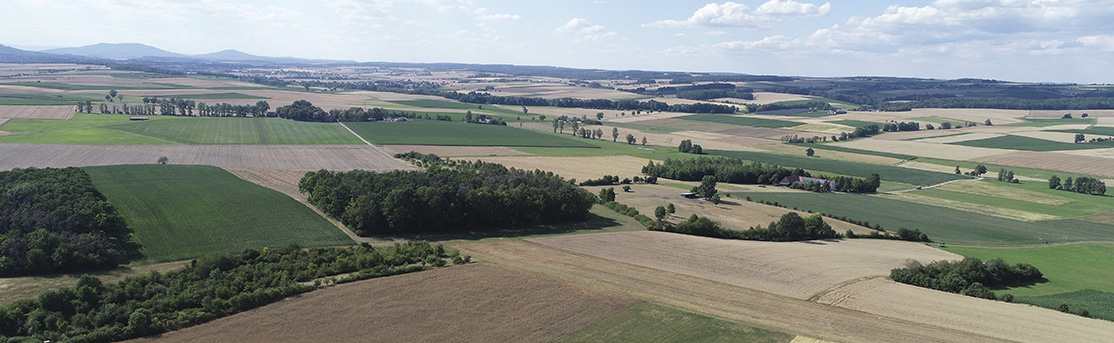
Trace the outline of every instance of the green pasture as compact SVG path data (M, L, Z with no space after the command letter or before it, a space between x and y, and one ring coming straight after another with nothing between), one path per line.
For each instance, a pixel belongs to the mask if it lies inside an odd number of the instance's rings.
M287 145L357 144L363 143L337 123L299 122L275 118L189 117L157 116L146 116L148 121L130 121L128 115L110 115L78 113L68 120L26 119L13 119L0 126L0 130L14 133L0 137L0 142L54 144L121 145L200 144L264 144Z
M36 94L0 94L0 105L45 106L75 106L78 101L93 100L91 101L103 100L103 96L91 94L73 93L40 93Z
M745 126L752 126L772 128L781 128L801 125L804 123L790 121L771 119L748 117L724 114L695 114L676 117L678 119L725 124Z
M131 96L132 98L155 97L162 99L176 98L179 99L194 99L198 100L221 99L272 99L268 97L257 96L233 92L223 92L221 93L184 94L160 95L139 95Z
M142 244L146 259L151 262L187 259L215 252L235 252L247 247L258 248L296 243L306 246L341 245L353 243L343 232L301 203L279 192L245 181L222 169L210 166L152 164L148 165L125 165L82 168L92 177L94 184L119 211L133 230L137 241Z
M746 342L761 343L790 342L795 336L783 333L752 327L707 316L692 313L661 305L641 302L621 312L594 324L583 330L572 335L560 342L718 342Z
M1007 124L1002 126L1031 127L1045 127L1072 124L1087 124L1092 125L1098 122L1095 118L1074 118L1070 119L1048 118L1023 118L1022 122Z
M888 230L896 230L900 228L919 228L935 241L956 244L995 246L1094 241L1114 241L1114 226L1073 219L1042 221L1020 221L943 207L903 201L892 196L795 192L777 193L738 193L733 193L733 198L744 198L749 196L756 201L776 202L783 206L816 212L821 212L880 225Z
M1031 296L1046 295L1090 289L1114 293L1114 243L1088 243L1022 247L997 247L951 246L944 249L965 256L987 260L995 258L1001 258L1010 263L1028 263L1037 267L1048 281L1034 284L1008 288L1004 291L1018 296Z
M1077 291L1046 295L1016 297L1015 302L1030 304L1051 309L1056 309L1062 304L1066 304L1070 313L1078 313L1081 309L1086 309L1091 317L1110 321L1114 321L1114 293L1101 291L1090 289L1085 289Z
M872 125L877 125L880 129L883 125L883 123L873 122L869 121L855 120L833 120L831 121L825 121L828 123L839 124L858 128L862 127L866 127Z
M539 147L584 148L597 148L587 140L570 136L506 126L425 120L413 120L405 122L370 122L346 123L346 125L362 137L373 143L388 145L429 145Z
M1072 202L1062 205L1044 204L987 195L973 194L949 191L935 188L917 191L916 194L948 200L984 205L1014 210L1044 214L1067 218L1085 217L1114 210L1114 197L1108 196L1098 196L1058 190L1049 189L1046 182L1023 182L1016 184L992 180L980 181L990 183L1009 189L1015 189L1030 194L1034 192L1061 199L1067 199Z
M173 144L173 142L153 137L149 137L105 128L105 126L128 121L128 116L118 115L100 115L77 113L69 120L42 119L12 119L0 126L0 130L12 133L8 135L0 136L0 142L7 143L66 144L91 145L146 145Z
M1029 151L1043 151L1076 150L1108 148L1114 147L1114 141L1110 141L1095 143L1084 143L1078 144L1074 143L1053 141L1021 136L1007 135L991 138L951 143L946 144L962 145L967 146L1018 150Z
M797 145L818 149L835 151L849 153L894 158L904 160L911 160L918 159L918 156L884 152L853 148L838 145L819 143L798 143Z
M1086 129L1064 130L1051 130L1054 132L1079 133L1086 135L1114 136L1114 127L1102 127L1094 126ZM1089 139L1092 137L1086 137Z
M400 109L411 108L456 109L461 110L470 110L475 113L480 112L505 116L528 116L534 114L525 114L521 111L509 110L495 105L485 104L472 104L445 100L429 99L417 99L415 100L403 100L391 101L389 102L404 106L402 107L396 107ZM531 107L527 107L528 111Z
M1017 175L1023 175L1029 177L1043 179L1047 179L1054 175L1058 175L1062 178L1066 178L1065 175L1071 176L1072 175L1061 172L1047 170L1028 168L1016 167L992 164L984 164L988 171L989 176L996 177L996 173L1001 169L1005 169L1008 171L1012 171ZM920 157L916 161L952 167L959 166L962 172L967 172L976 168L979 163L975 162L950 160Z

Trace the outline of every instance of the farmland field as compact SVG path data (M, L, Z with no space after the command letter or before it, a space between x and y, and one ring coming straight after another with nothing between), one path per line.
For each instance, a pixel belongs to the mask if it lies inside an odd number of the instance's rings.
M26 119L10 120L0 128L13 134L0 138L0 142L55 144L124 145L191 144L261 144L294 145L325 144L361 144L360 140L335 123L299 122L275 118L178 117L150 116L148 121L131 122L126 115L79 114L68 120Z
M0 170L15 168L38 167L97 166L106 165L155 163L159 157L166 156L171 164L211 165L220 167L291 170L316 170L320 169L341 170L359 169L378 170L412 169L412 168L369 145L283 146L242 145L229 146L207 145L112 145L106 146L86 145L22 144L0 144Z
M596 322L629 308L635 301L609 293L569 284L551 278L488 264L472 264L362 281L334 286L207 323L153 337L128 342L362 342L374 341L395 342L552 342L581 331Z
M68 119L74 112L74 105L68 105L66 106L0 106L0 118L12 119L16 118L51 119Z
M1063 171L1058 173L1050 173L1057 175L1073 174L1078 175L1087 175L1107 177L1114 177L1114 169L1110 168L1112 159L1095 156L1082 155L1077 153L1102 150L1088 150L1086 151L1075 151L1070 153L1048 152L1033 152L1025 151L978 158L974 161L990 164L995 164L1007 166L1015 166L1036 169Z
M1085 129L1063 130L1051 130L1055 132L1078 133L1082 133L1086 135L1095 135L1110 136L1114 136L1114 127L1092 127Z
M866 127L872 125L876 125L881 128L883 124L877 122L858 120L852 120L847 119L843 120L836 120L827 121L825 122L830 123L844 125L849 126L857 128L862 127Z
M1048 151L1071 150L1097 149L1114 147L1114 141L1110 141L1095 143L1075 143L1061 142L1015 135L1008 135L1006 136L949 143L950 144L978 147L1008 149L1027 151Z
M355 132L372 143L390 145L435 145L486 146L538 147L595 148L595 146L571 137L565 137L554 134L504 126L423 120L394 123L350 123L346 124Z
M718 239L663 232L646 231L533 238L528 241L555 248L605 259L724 283L800 299L806 299L848 281L871 276L888 275L890 269L900 267L907 259L919 260L927 264L931 261L957 259L959 256L916 243L881 240L840 240L782 243Z
M943 200L958 201L963 203L983 205L1013 210L1030 212L1065 218L1073 218L1094 215L1114 209L1114 198L1047 189L1047 183L1039 182L1028 182L1013 184L987 180L989 181L955 183L936 188L922 190L914 193Z
M802 168L814 172L827 173L852 176L865 178L874 173L878 173L883 181L889 181L915 185L931 185L949 181L969 178L968 176L890 166L817 158L811 158L803 156L795 156L757 152L712 150L707 152L715 155L739 158L745 160L776 164L787 167Z
M245 247L257 248L295 243L308 246L351 244L351 240L327 221L302 204L278 192L247 182L219 168L207 166L159 165L123 165L85 168L92 178L95 185L121 213L135 232L136 241L142 244L147 261L166 261L192 258L209 253L238 251Z
M1022 247L990 247L956 246L949 247L945 250L966 256L975 257L985 260L1001 258L1011 263L1029 263L1041 270L1048 282L1009 288L1004 291L1020 296L1046 295L1088 289L1114 293L1114 244L1104 243L1072 244L1048 246Z
M595 324L561 341L570 343L579 342L629 342L633 343L650 342L747 342L762 343L789 342L793 337L787 334L755 328L702 315L693 314L668 307L649 303L639 303L622 312Z
M777 202L781 205L868 221L872 224L879 224L890 231L900 228L918 228L935 241L951 244L998 245L1041 244L1051 242L1114 241L1114 226L1072 219L1039 221L1021 221L980 214L937 206L905 202L886 196L842 194L815 194L795 192L791 193L736 193L732 196L738 198L749 196L756 201Z
M1091 289L1055 294L1035 296L1024 296L1015 298L1015 302L1030 304L1050 309L1056 309L1062 304L1068 305L1068 309L1073 313L1086 309L1091 317L1098 318L1110 321L1114 321L1114 293L1099 291Z
M722 114L696 114L676 117L679 119L735 125L746 126L753 126L771 128L780 128L797 126L804 123L773 119L759 118Z

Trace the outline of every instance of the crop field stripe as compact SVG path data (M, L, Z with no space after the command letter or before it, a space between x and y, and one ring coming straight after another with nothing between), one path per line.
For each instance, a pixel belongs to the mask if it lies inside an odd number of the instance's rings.
M1007 149L1029 151L1047 151L1070 150L1101 149L1114 147L1114 141L1109 141L1097 143L1077 143L1060 142L1021 136L1007 135L1007 136L951 143L946 143L948 144L978 147Z
M825 194L793 192L789 193L759 193L733 194L738 198L749 196L756 201L776 202L786 207L825 213L880 225L889 230L896 230L900 228L918 228L936 242L994 246L1092 241L1114 241L1114 226L1071 219L1026 222L979 214L937 206L911 203L888 196L844 194Z
M918 158L917 156L901 154L882 152L847 147L820 143L800 143L796 145L834 151L868 155L894 158L904 160L913 160Z
M1062 304L1068 305L1069 311L1074 313L1081 310L1086 309L1091 317L1110 321L1114 321L1114 293L1101 291L1090 289L1086 289L1077 291L1037 296L1020 296L1015 298L1015 302L1024 303L1051 309L1056 309Z
M789 121L760 118L745 117L723 114L695 114L676 117L678 119L697 121L710 122L725 124L745 126L755 126L771 128L780 128L796 126L804 124L804 123Z
M794 336L778 332L750 327L742 324L684 311L661 305L643 302L634 305L626 310L592 325L588 328L561 341L566 343L595 342L607 343L614 342L627 342L634 343L668 341L715 342L788 343Z
M480 124L472 124L426 120L412 120L407 122L389 123L354 122L345 124L360 136L373 143L385 145L440 145L485 146L544 147L585 148L598 148L593 145L580 139L546 132L503 126Z
M923 186L937 184L953 180L968 179L968 176L899 167L827 159L823 159L758 152L713 150L705 150L708 154L739 158L744 160L775 164L787 167L800 168L817 172L852 176L865 178L874 173L878 173L882 180Z

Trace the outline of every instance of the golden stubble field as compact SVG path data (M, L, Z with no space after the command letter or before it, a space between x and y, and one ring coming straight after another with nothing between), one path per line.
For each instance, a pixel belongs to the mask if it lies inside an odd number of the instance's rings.
M20 118L31 119L69 119L73 114L75 110L75 106L32 106L10 105L0 105L0 120L4 120Z
M563 250L643 267L710 280L799 299L807 299L846 282L868 277L888 275L891 269L900 267L908 260L917 260L927 264L932 260L960 260L960 256L917 243L899 241L858 239L797 242L767 242L719 239L664 232L643 231L639 232L607 233L535 238L528 241Z
M181 330L127 342L456 342L550 342L566 337L632 305L636 301L617 295L562 282L555 279L500 266L480 263L362 281L334 286L291 298L253 310Z
M560 157L534 156L500 156L494 157L460 158L466 160L481 160L487 162L498 163L510 167L526 170L533 170L537 169L553 172L567 179L574 178L580 181L600 178L606 175L616 175L623 179L642 175L641 168L649 163L648 159L625 156Z

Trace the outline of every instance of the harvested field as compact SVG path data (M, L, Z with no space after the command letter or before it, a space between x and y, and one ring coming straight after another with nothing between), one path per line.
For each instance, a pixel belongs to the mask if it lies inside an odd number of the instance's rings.
M1103 149L1090 149L1086 150L1064 151L1059 151L1066 154L1070 154L1080 156L1098 157L1101 158L1114 159L1114 148L1107 148Z
M834 240L799 242L766 242L719 239L664 232L645 231L546 237L527 240L546 246L605 259L699 278L799 299L806 299L846 282L866 277L888 275L891 269L900 267L909 259L921 261L926 264L931 261L960 259L960 256L917 243L883 240Z
M471 264L344 284L294 297L256 309L186 329L127 342L385 342L551 342L566 337L631 306L634 301L612 294L584 288L550 278L490 264Z
M374 147L365 145L353 146L245 146L106 146L14 144L0 144L0 170L30 167L56 167L154 163L160 156L166 156L172 164L214 165L219 167L290 170L316 170L321 169L346 170L355 169L380 170L411 169L407 165L393 158Z
M906 192L898 193L894 192L884 196L892 197L889 201L903 201L911 203L948 208L956 210L1020 221L1038 221L1064 219L1060 216L1005 208L997 206L973 203L965 201L954 200L920 194L916 192Z
M0 119L28 118L31 119L68 119L74 112L76 106L31 106L9 105L0 105Z
M545 171L551 171L567 179L574 178L581 181L589 179L597 179L607 175L617 175L621 178L627 178L642 175L641 168L649 163L647 159L628 156L602 156L578 157L518 156L520 157L483 157L475 159L502 164L506 166L527 170L539 169ZM466 160L475 160L466 158Z
M567 252L520 240L488 240L454 244L453 247L484 260L556 277L565 281L597 289L612 290L639 299L661 303L684 310L757 326L761 328L836 342L1006 342L1005 340L887 317L883 317L726 284L719 282Z
M1011 150L953 145L926 143L915 141L903 141L881 140L874 138L867 138L838 143L834 145L859 149L934 158L957 160L975 160L990 156L999 155L1011 152Z
M824 295L818 301L822 303L888 317L901 318L939 327L991 336L995 338L1019 342L1095 342L1108 341L1114 329L1114 323L1096 319L1091 319L1028 305L994 301L937 291L899 283L883 278L877 278L846 285Z
M1114 149L1097 149L1095 150L1064 152L1017 152L974 158L972 161L1030 168L1061 171L1069 173L1107 177L1114 177L1114 169L1110 168L1114 160L1096 156L1104 151L1114 152Z
M743 230L753 226L760 225L764 226L773 221L777 221L782 215L793 210L737 199L724 198L724 202L718 205L696 199L681 198L680 193L687 190L661 185L653 185L637 184L631 186L632 192L617 191L616 201L636 208L643 213L652 214L654 208L674 202L677 211L669 218L675 221L684 219L694 213L707 217L720 222L728 228ZM869 234L870 230L861 226L835 220L825 219L839 233L851 230L859 234ZM785 191L798 192L779 187L769 186L764 189L772 191ZM594 193L598 193L598 189L612 186L585 187ZM724 183L720 186L723 191L729 191L729 184ZM810 215L802 211L795 211L802 216Z
M904 131L905 132L889 132L873 137L873 139L889 141L908 140L918 140L926 138L959 135L964 134L965 131L953 129L948 130L938 129L936 130Z
M97 271L80 273L0 278L0 306L8 305L19 300L36 298L43 292L47 290L55 290L62 287L72 287L76 285L82 275L88 274L98 277L105 283L114 282L133 276L146 275L154 271L163 273L185 267L190 261L176 261L163 263L147 264L131 267L125 267L104 271Z
M287 170L276 170L233 168L223 168L240 178L253 183L272 189L303 202L307 196L299 191L298 184L307 171Z
M906 118L933 117L952 118L974 122L982 125L985 120L990 119L994 125L1001 125L1022 122L1021 118L1027 116L1030 111L1024 110L982 109L956 109L934 108L915 108L910 111L898 112L888 112L885 114Z
M814 149L815 154L814 157L824 159L831 159L856 162L884 165L894 165L904 160L896 158L837 151L833 150L826 150L822 147L818 149ZM804 155L808 147L786 144L772 144L770 145L762 146L761 149L771 152L783 154L797 154ZM946 170L943 172L950 172L953 170Z
M838 135L844 132L852 132L856 129L853 127L843 125L820 123L809 123L807 124L790 127L788 129L800 131L805 131L802 133L798 133L798 135L805 136L813 135L813 133L823 136L826 135Z
M949 184L938 187L935 189L955 192L1020 201L1059 206L1075 202L1074 200L1044 193L996 184L988 181L962 181Z
M938 137L922 139L917 140L917 142L928 143L933 143L940 144L961 142L973 140L993 138L1004 136L1004 134L981 132L970 132L965 134L942 136L944 137Z
M1089 117L1096 117L1100 118L1105 117L1110 118L1114 118L1114 110L1088 109L1090 110L1035 110L1029 111L1029 116L1036 118L1048 118L1059 119L1065 114L1072 113L1074 118L1079 118L1083 113L1087 113Z
M1098 214L1092 216L1077 218L1077 219L1091 222L1105 224L1114 225L1114 211L1106 212Z
M426 154L435 154L443 157L466 156L510 156L529 155L529 154L503 147L469 146L437 146L415 145L385 145L380 147L389 154L395 154L413 151Z
M1042 131L1027 131L1023 132L1015 132L1013 135L1058 142L1070 143L1074 143L1075 134L1073 133L1054 132Z
M784 136L789 135L801 134L800 132L788 130L771 128L757 127L737 126L719 125L713 132L735 136L739 136L754 137L772 139L779 139Z
M617 118L611 118L607 121L626 123L636 123L657 120L686 116L693 115L689 113L667 112L656 112L654 113L632 116L628 116ZM607 120L609 117L605 117Z
M1114 126L1114 117L1102 117L1100 118L1096 118L1097 122L1096 126L1110 127Z
M803 95L782 93L766 92L753 92L754 100L747 101L745 102L761 105L787 101L810 100L814 98L812 97L803 96Z

